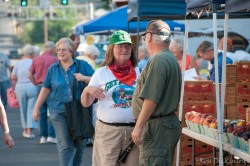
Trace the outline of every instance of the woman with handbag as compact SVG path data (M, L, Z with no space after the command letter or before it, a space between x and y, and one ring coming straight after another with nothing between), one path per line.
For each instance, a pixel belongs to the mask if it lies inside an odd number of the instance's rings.
M82 104L86 107L92 104L96 98L98 99L97 116L98 120L96 121L92 165L95 166L118 166L121 164L117 161L123 150L132 142L131 134L135 125L135 122L132 115L131 102L133 93L136 85L136 81L140 74L140 70L137 66L137 60L134 53L130 35L124 31L120 30L114 32L109 39L109 44L105 58L105 66L98 69L92 77L89 84L84 90L81 97ZM123 165L131 166L131 165L135 166L139 165L138 156L139 158L139 147L134 146Z
M82 162L83 153L86 145L86 139L78 139L74 140L68 128L69 128L67 119L67 115L65 107L65 103L69 102L73 100L73 83L76 78L79 86L76 92L75 98L80 100L81 91L89 81L94 72L92 68L87 62L75 59L75 52L73 48L73 43L71 39L67 38L61 38L56 44L56 49L58 57L58 61L51 65L47 73L41 90L34 108L33 118L37 121L39 117L39 111L42 104L46 99L48 105L50 114L50 118L54 126L57 137L57 145L59 156L60 166L80 166ZM86 83L81 85L80 82ZM79 72L76 70L79 69Z

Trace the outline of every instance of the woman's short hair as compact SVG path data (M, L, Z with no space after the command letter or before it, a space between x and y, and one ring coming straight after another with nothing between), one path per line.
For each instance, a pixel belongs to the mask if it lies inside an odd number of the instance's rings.
M184 41L180 38L173 38L171 41L171 43L173 42L173 45L171 44L173 47L174 45L174 47L179 49L179 50L183 51L184 43Z
M75 57L75 52L73 48L74 48L74 46L73 41L69 38L68 38L64 37L66 38L61 38L60 40L56 42L56 50L58 48L61 43L66 43L68 47L68 48L72 54L73 57Z
M23 55L29 56L33 56L34 53L35 55L36 51L34 46L27 44L29 45L25 45L22 50Z
M114 48L114 44L110 44L107 49L105 57L105 61L104 62L106 66L110 66L110 65L114 64L114 56L113 52ZM132 66L135 67L137 66L137 59L134 52L133 47L132 48L130 59Z
M196 55L199 59L200 57L201 56L197 53L200 52L204 53L208 50L213 50L214 49L213 44L212 42L208 41L203 41L198 47L196 53Z
M91 45L87 46L87 47L84 53L85 54L91 56L99 56L100 52L96 46L94 45Z

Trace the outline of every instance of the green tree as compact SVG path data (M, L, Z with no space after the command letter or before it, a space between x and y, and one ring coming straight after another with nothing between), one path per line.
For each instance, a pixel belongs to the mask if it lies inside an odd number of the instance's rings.
M21 38L21 43L26 44L24 43L39 44L37 45L45 43L44 42L44 22L42 21L36 21L32 22L29 22L25 24L25 32L23 36ZM71 29L76 23L76 21L48 21L48 40L56 42L57 41L61 38L64 37L69 37L71 33Z

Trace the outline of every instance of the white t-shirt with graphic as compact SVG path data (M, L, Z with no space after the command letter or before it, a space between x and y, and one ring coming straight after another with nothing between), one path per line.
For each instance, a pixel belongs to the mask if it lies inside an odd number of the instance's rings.
M104 66L95 71L95 72L90 81L88 86L95 86L100 87L106 90L105 94L105 98L101 100L98 100L97 117L99 119L105 122L112 123L127 123L134 122L132 111L131 102L132 104L132 96L136 86L136 81L135 81L134 85L133 86L129 86L122 83L116 79L116 78L111 71L107 66ZM136 80L139 76L140 75L140 71L138 67L135 68L136 74Z

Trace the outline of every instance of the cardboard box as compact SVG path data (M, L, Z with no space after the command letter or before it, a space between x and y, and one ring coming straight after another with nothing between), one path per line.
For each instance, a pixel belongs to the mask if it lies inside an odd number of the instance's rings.
M183 108L183 115L185 115L185 113L189 112L194 111L205 114L206 113L213 115L217 116L216 115L216 102L209 102L199 101L201 102L196 102L190 103L188 102L184 103Z
M237 105L235 104L231 104L229 105L225 105L225 110L224 108L225 112L225 117L223 118L230 119L236 119L237 117L237 113L236 109Z
M184 101L213 101L214 103L215 99L214 97L215 91L212 81L185 81L184 90Z
M250 83L245 82L241 83L240 82L236 83L236 101L239 102L250 102Z
M236 65L226 65L226 84L229 85L235 85L236 83L236 75L237 77L236 70Z
M250 82L250 62L237 62L236 64L237 70L237 74L236 81L239 82Z
M238 119L242 119L246 120L247 111L249 110L250 106L250 102L238 102L237 105L237 117Z

